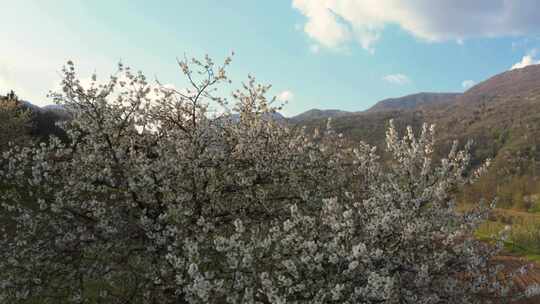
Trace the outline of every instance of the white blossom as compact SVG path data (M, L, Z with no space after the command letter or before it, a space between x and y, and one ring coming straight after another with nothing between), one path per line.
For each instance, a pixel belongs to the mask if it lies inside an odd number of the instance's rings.
M327 130L315 135L269 118L281 108L265 97L270 87L258 84L253 77L232 94L235 104L215 94L217 88L230 82L225 71L230 59L219 67L209 57L179 61L179 67L193 87L188 90L158 89L143 76L122 65L110 81L83 88L71 62L63 70L63 92L53 95L74 117L64 126L69 139L66 143L54 138L35 148L16 148L4 153L0 163L0 203L4 217L0 242L0 299L7 303L22 303L27 298L53 302L68 295L67 302L87 303L96 295L105 303L476 303L487 293L501 294L510 289L511 280L502 282L490 260L501 247L491 247L473 238L473 232L490 211L484 206L466 213L456 212L451 191L481 174L485 166L469 175L469 146L459 152L456 144L447 157L437 162L433 159L435 127L424 125L418 137L410 127L402 138L391 121L387 133L386 148L391 156L387 163L380 160L376 148L362 142L351 148L343 137L332 130L329 120ZM222 115L211 115L210 107L223 107ZM537 292L532 286L527 295Z

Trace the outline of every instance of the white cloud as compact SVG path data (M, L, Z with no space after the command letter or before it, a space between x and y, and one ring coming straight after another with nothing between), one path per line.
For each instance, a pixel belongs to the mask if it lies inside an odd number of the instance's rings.
M309 49L312 53L316 54L319 53L320 49L320 46L316 44L312 44Z
M338 48L347 43L357 41L364 49L372 51L375 43L379 38L385 26L389 24L395 24L420 39L433 42L450 40L462 44L467 38L480 37L516 36L540 32L540 19L538 15L540 8L540 2L536 0L511 1L507 0L418 0L414 1L392 0L292 0L292 6L308 18L303 28L307 35L322 45L329 48Z
M308 19L304 26L304 30L307 35L316 40L324 46L332 48L337 47L345 41L348 40L351 34L347 25L339 21L336 15L321 2L315 1L293 0L293 6L301 11Z
M473 80L464 80L462 83L462 87L465 89L467 89L475 85L477 83Z
M517 62L509 69L512 70L526 67L527 66L536 64L540 64L540 60L535 59L534 57L535 55L533 54L529 54L522 57L521 61Z
M285 90L281 92L276 96L277 100L282 101L280 102L291 101L294 99L294 93L289 90Z
M401 85L405 85L410 83L411 81L406 75L398 73L399 74L393 74L387 75L383 77L383 80L392 84Z

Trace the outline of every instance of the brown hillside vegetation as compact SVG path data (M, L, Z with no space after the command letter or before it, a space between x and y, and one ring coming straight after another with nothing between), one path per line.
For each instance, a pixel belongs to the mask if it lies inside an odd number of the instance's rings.
M396 98L389 98L378 102L372 107L367 111L370 112L382 111L395 110L404 110L419 109L423 107L435 105L442 105L446 104L451 103L457 98L463 94L459 93L431 93L424 92L420 93L414 94Z
M518 290L523 291L529 286L533 284L540 284L540 267L535 263L532 268L528 270L525 274L517 275L514 279L515 288ZM497 258L495 262L499 263L504 265L506 271L511 272L521 268L530 263L523 258L514 256L502 256ZM536 296L531 298L519 300L513 303L520 304L535 304L540 302L540 296ZM505 303L503 300L499 303Z
M492 77L485 81L480 83L473 87L464 94L464 101L472 101L474 96L481 98L512 95L525 97L528 92L534 91L539 92L540 72L540 65L531 65L526 67L505 72Z
M399 99L394 100L395 105L383 111L376 110L382 102L366 112L361 112L332 119L335 129L354 140L363 140L382 147L385 128L389 119L394 119L398 126L412 125L413 128L424 122L437 124L441 152L445 152L453 140L458 140L462 144L471 138L475 143L474 159L476 163L487 158L495 158L496 167L501 169L501 174L525 174L537 171L538 149L540 130L540 64L520 69L505 72L481 83L462 94L448 94L444 102L439 101L423 103L419 106L410 106L398 107ZM309 128L324 127L326 118L301 122ZM408 100L406 95L404 102Z

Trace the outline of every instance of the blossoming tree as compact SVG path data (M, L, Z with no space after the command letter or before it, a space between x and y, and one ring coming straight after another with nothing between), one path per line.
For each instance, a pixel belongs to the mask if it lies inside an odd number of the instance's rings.
M184 90L149 83L143 75L123 66L105 84L98 84L94 75L91 87L83 87L71 62L63 70L63 91L52 96L70 112L74 119L63 125L70 139L66 143L54 138L36 148L18 148L4 154L0 164L1 237L0 242L0 299L6 303L234 303L473 303L502 296L510 287L490 260L501 246L483 244L470 236L485 215L485 207L458 214L452 200L452 191L481 172L468 171L469 150L458 151L457 146L438 164L433 164L434 127L425 125L417 137L410 128L402 138L390 122L386 140L392 161L382 164L374 148L362 142L352 146L330 129L308 135L303 129L271 119L278 108L266 96L270 86L258 85L253 77L232 95L233 103L217 95L217 88L229 82L225 69L230 62L229 57L221 67L208 58L179 61L179 67L192 87Z

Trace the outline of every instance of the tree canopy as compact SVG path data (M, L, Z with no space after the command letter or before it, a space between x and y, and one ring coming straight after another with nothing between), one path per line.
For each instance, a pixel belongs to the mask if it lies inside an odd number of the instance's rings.
M22 108L14 92L12 91L6 96L0 96L0 151L6 151L10 145L24 144L29 141L30 119L30 112Z

